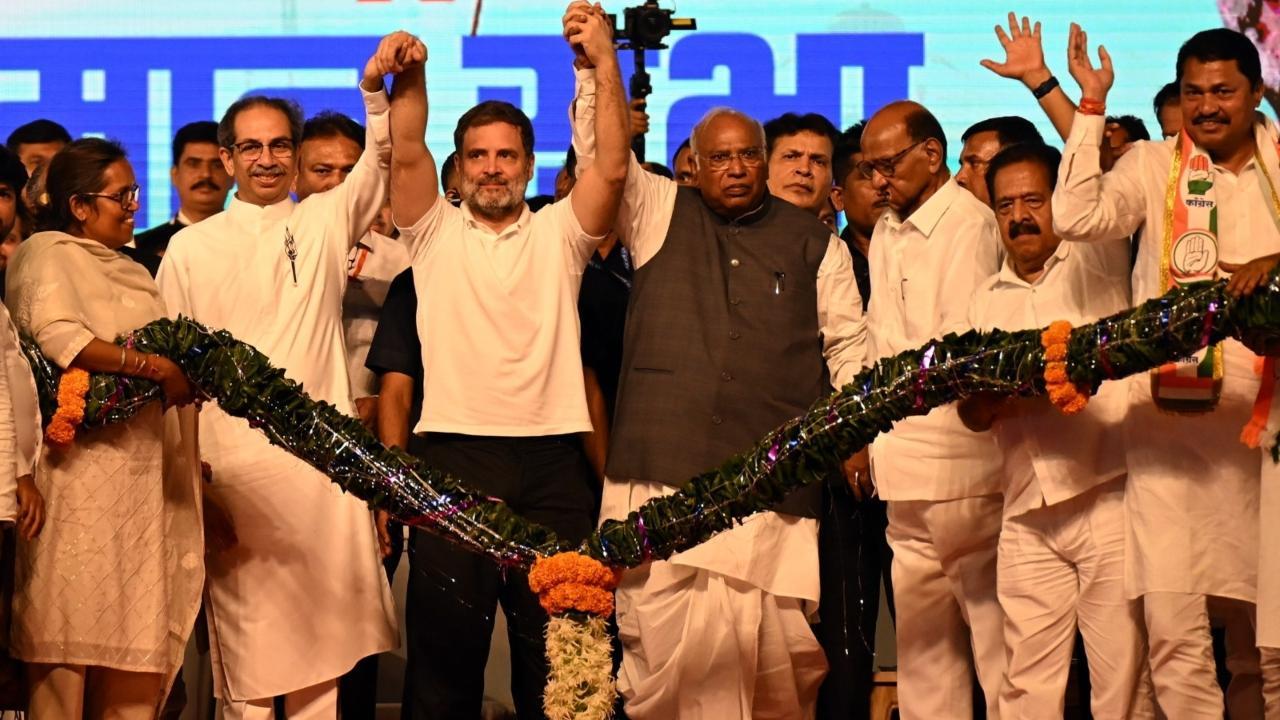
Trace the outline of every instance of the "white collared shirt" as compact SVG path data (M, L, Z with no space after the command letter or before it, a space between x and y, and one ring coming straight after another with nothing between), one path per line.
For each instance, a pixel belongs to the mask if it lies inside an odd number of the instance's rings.
M1122 425L1127 404L1127 388L1123 383L1105 382L1083 412L1073 417L1065 416L1042 397L1012 400L1011 414L998 419L992 430L1004 458L1006 517L1069 499L1125 473ZM1008 262L976 290L970 308L970 324L983 332L998 329L1013 331L1043 327L1062 319L1077 327L1124 310L1131 305L1128 280L1130 247L1126 238L1093 244L1060 243L1054 255L1046 261L1042 274L1030 283L1019 277Z
M312 195L299 204L288 198L269 206L257 206L233 196L226 210L176 232L163 259L156 279L170 316L185 315L212 328L225 330L262 352L291 379L301 383L312 398L333 403L340 411L354 416L342 329L342 298L347 284L347 253L374 220L386 197L389 173L388 99L382 90L375 93L362 92L367 110L367 147L345 182L330 190ZM201 412L201 443L208 449L225 442L229 450L239 444L239 436ZM292 258L285 234L293 238Z
M352 249L348 257L348 283L343 302L343 325L352 395L356 399L378 395L377 376L364 365L380 316L380 312L392 280L410 265L408 251L398 240L370 231Z
M868 326L875 360L917 348L948 333L968 330L968 305L974 289L1000 268L1002 252L998 229L992 211L951 178L905 220L890 212L883 215L873 231L869 257L872 293L868 309ZM887 500L946 500L1000 493L1001 483L999 457L990 434L975 434L963 427L953 404L895 423L892 431L882 434L873 444L873 474L880 495Z
M1137 260L1132 273L1133 303L1140 303L1166 292L1160 283L1166 198L1176 137L1161 142L1139 141L1105 174L1100 171L1100 148L1106 120L1101 116L1077 113L1065 146L1053 200L1054 228L1063 240L1096 241L1130 236L1142 227ZM1273 203L1266 180L1256 163L1251 159L1238 175L1214 165L1214 192L1217 205L1219 256L1223 262L1240 263L1280 251L1280 233L1269 209Z
M413 227L401 230L402 240L410 249L418 302L417 326L423 350L423 412L415 431L521 437L586 432L592 428L587 410L580 351L577 299L583 272L601 238L588 235L578 223L569 197L532 214L526 205L517 221L497 233L474 218L465 203L459 209L440 197Z

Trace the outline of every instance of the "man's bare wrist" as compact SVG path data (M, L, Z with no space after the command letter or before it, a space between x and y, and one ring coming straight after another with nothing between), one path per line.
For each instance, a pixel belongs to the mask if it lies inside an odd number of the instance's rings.
M1039 87L1049 80L1053 76L1046 66L1029 72L1022 78L1023 83L1029 90L1033 90Z

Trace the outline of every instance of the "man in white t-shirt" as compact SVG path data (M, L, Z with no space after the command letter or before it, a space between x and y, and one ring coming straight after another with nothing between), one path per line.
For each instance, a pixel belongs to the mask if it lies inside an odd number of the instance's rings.
M600 78L599 159L565 198L532 214L522 198L534 169L532 124L523 112L506 102L479 103L459 119L454 135L462 206L454 208L437 190L435 163L424 142L427 112L424 64L397 78L391 101L393 216L410 253L418 302L417 325L422 347L423 412L414 432L423 435L423 458L429 465L457 476L474 489L507 502L514 511L574 541L591 533L595 514L594 477L583 454L578 434L590 430L579 345L577 298L584 269L602 238L613 226L627 170L626 104L610 30L603 16L578 3L567 12L565 33L579 65L595 66ZM513 696L519 717L541 717L541 697L547 674L543 635L547 617L528 587L526 575L423 532L415 532L407 610L408 656L404 711L407 718L478 717L483 693L484 674L496 603L501 599L511 642Z

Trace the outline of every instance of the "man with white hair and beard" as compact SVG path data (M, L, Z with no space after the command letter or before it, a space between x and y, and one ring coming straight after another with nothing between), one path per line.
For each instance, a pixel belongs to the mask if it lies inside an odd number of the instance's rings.
M576 302L584 269L599 243L613 226L627 169L626 103L609 25L601 15L574 8L566 15L565 34L579 63L596 67L599 78L598 159L567 196L534 214L523 200L534 166L532 124L521 110L506 102L485 101L462 115L453 134L462 206L445 202L437 191L435 163L424 141L428 110L423 64L397 78L391 101L392 154L391 187L392 212L410 253L418 301L417 326L422 348L423 412L413 432L421 435L425 463L454 475L482 494L500 498L519 514L574 542L591 533L596 507L593 478L577 434L592 430L584 391ZM495 606L501 600L511 640L512 690L519 718L542 717L541 698L547 672L543 634L548 618L529 589L525 572L498 567L489 559L419 531L411 543L412 563L406 612L408 648L404 706L405 718L479 717Z

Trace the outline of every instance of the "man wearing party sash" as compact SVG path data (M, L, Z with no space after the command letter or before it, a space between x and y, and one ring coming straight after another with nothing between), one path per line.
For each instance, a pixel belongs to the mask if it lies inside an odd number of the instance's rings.
M1152 674L1158 703L1169 718L1223 717L1223 697L1216 680L1209 628L1209 603L1252 624L1257 584L1259 465L1255 446L1266 416L1266 403L1254 413L1260 385L1258 356L1230 339L1189 359L1129 380L1129 412L1124 424L1128 470L1126 588L1131 597L1143 597ZM1071 71L1084 93L1068 137L1053 203L1054 228L1065 241L1105 241L1144 230L1132 276L1133 302L1139 303L1191 282L1216 279L1246 261L1280 251L1276 178L1280 178L1276 126L1256 112L1263 90L1258 52L1244 35L1223 28L1198 33L1180 48L1176 65L1185 130L1163 142L1139 142L1104 176L1099 165L1106 96L1115 78L1108 54L1099 47L1100 68L1094 68L1088 57L1086 35L1073 25L1068 51Z

